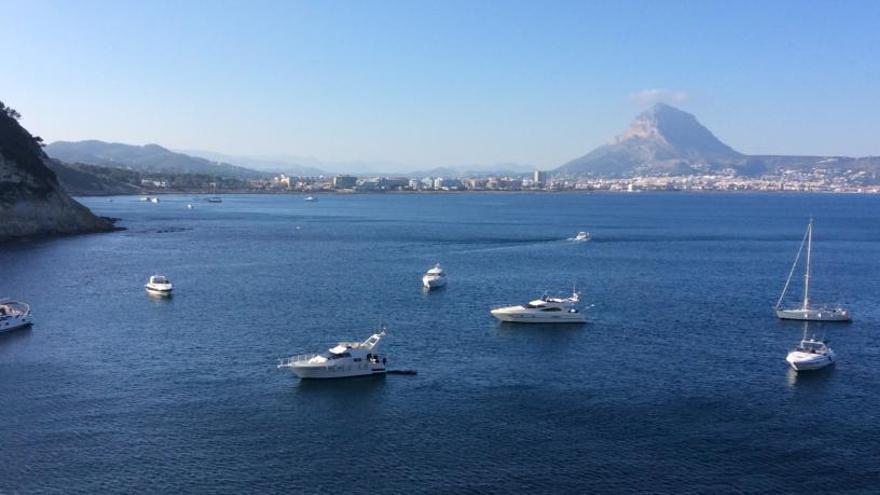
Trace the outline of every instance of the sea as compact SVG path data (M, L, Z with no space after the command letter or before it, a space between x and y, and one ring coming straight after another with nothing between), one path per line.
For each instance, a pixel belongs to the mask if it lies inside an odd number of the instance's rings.
M163 195L157 205L129 196L78 198L98 215L119 218L120 232L35 240L0 246L0 295L31 303L34 327L0 336L0 493L231 493L551 493L879 493L880 481L880 197L867 195L722 193L686 194L469 193L465 194L321 194L311 203L301 195L225 195L222 203L208 203L203 196ZM299 381L289 370L276 368L280 357L325 350L339 341L363 340L383 325L388 332L381 344L390 369L417 370L417 374L328 381ZM780 322L773 312L811 215L814 219L812 300L847 305L855 318L850 324ZM496 322L488 310L574 289L582 292L585 325L519 325ZM829 340L840 361L832 368L798 374L789 369L784 358L806 332ZM150 298L142 285L157 272L172 278L176 293L169 299ZM439 261L448 273L448 287L428 293L421 288L421 274ZM803 273L797 268L786 304L799 304ZM580 230L593 234L590 242L569 241Z

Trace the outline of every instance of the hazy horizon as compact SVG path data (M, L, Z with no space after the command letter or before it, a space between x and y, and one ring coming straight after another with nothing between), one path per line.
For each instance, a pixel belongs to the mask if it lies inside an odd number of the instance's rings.
M133 144L156 143L174 150L202 150L239 157L312 157L316 163L389 164L393 173L472 164L516 164L550 170L607 142L624 129L634 115L660 100L692 113L727 145L747 154L880 156L875 134L880 122L880 35L880 4L874 2L739 4L683 4L630 2L612 5L448 2L434 5L401 2L340 4L267 2L256 8L243 4L206 5L16 2L1 1L0 40L11 75L0 81L0 99L23 113L22 124L48 142L92 139Z

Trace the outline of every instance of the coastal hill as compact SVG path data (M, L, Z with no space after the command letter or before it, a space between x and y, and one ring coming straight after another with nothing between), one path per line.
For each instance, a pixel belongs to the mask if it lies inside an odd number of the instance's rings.
M227 163L217 162L172 151L155 144L141 146L118 143L110 143L97 140L87 140L74 142L56 141L46 146L45 151L51 157L69 163L77 163L105 167L124 168L146 173L200 174L226 177L247 178L261 178L268 174Z
M0 241L43 235L84 233L114 230L112 221L94 215L85 207L78 203L62 190L55 174L47 165L48 159L41 146L41 140L34 137L18 123L20 115L0 102Z
M850 169L858 169L875 174L880 172L880 157L853 158L849 157L764 155L758 156L741 154L722 142L691 114L663 103L659 103L637 116L626 131L611 142L561 166L554 171L555 175L573 177L592 176L603 177L660 176L702 174L732 171L741 176L758 176L766 174L779 174L785 170L812 171L819 169L827 169L832 172Z

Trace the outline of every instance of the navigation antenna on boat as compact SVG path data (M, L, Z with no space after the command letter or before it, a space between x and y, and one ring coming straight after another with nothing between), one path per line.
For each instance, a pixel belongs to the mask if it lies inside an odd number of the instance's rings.
M786 293L798 264L804 246L811 237L813 219L811 216L808 228L804 235L788 277L785 284L782 292L774 308L778 310L781 306ZM810 254L808 248L808 253L807 268L805 276L806 283L805 286L805 291L804 308L808 303L809 273L809 266L810 262L809 258Z

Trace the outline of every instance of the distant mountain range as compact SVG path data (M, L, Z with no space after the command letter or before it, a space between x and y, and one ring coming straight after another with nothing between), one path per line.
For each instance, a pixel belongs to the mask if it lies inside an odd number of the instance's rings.
M111 143L95 140L73 142L56 141L43 148L50 157L69 163L79 163L97 166L122 168L149 173L200 174L241 178L258 178L266 176L266 173L222 162L217 162L172 151L155 144L141 146L118 143Z
M601 177L619 177L706 174L730 170L741 176L759 176L767 174L777 174L783 169L807 171L819 168L834 170L860 169L873 173L880 172L880 157L857 158L836 156L745 155L736 151L721 141L691 114L665 104L660 103L637 116L626 131L611 142L563 165L552 172L557 176L580 177L586 176Z

